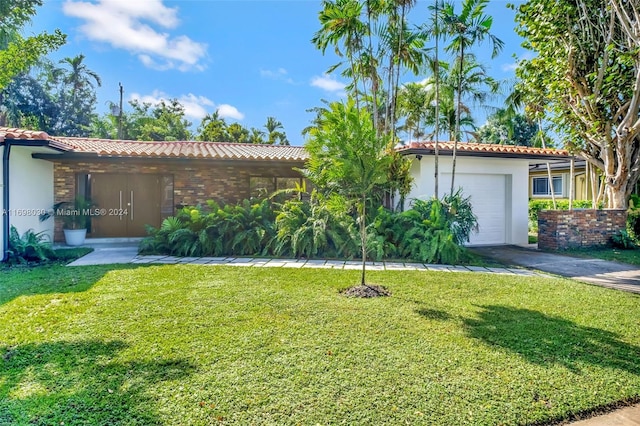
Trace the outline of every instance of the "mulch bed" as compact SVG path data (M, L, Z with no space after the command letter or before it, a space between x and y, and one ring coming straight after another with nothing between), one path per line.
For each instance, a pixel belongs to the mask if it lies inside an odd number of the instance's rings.
M367 298L378 297L390 296L391 292L382 286L374 285L359 285L357 286L351 287L341 292L344 296L349 297Z

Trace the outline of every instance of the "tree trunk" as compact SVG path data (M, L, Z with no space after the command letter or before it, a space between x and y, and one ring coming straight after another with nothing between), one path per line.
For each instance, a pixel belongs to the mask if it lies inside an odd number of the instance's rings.
M361 285L366 285L366 281L365 277L366 273L366 254L367 250L366 243L366 194L363 194L362 201L361 215L360 222L361 250L362 254L362 266L361 281Z
M438 11L438 0L436 0L435 3L435 128L434 157L434 166L435 188L434 194L436 199L439 199L439 185L438 180L439 176L439 172L438 168L439 164L439 154L438 150L439 134L439 109L440 95L439 91L440 87L439 64L439 49L438 18L439 20Z
M450 194L453 196L455 189L455 175L457 155L457 147L460 136L461 107L462 76L464 70L463 66L464 56L464 44L461 44L460 55L460 61L457 92L456 108L455 127L454 144L452 156L452 168L451 189Z

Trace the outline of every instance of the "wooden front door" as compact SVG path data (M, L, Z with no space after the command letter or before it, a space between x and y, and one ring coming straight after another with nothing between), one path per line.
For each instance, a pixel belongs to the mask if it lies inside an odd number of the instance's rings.
M91 237L141 237L146 236L145 224L158 227L161 221L161 176L150 174L91 174L91 197L96 206L97 215L92 217Z

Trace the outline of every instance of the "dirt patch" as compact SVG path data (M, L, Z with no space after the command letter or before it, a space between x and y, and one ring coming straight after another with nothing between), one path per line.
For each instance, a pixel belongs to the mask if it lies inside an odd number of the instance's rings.
M351 287L341 292L344 296L349 297L367 298L388 296L392 295L390 291L384 287L376 285L359 285L357 286Z

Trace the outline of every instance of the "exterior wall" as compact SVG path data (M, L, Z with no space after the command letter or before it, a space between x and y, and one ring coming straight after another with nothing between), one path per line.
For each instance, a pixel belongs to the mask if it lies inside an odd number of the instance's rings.
M505 175L507 180L506 189L506 209L505 214L508 219L506 233L506 244L528 244L528 193L522 189L528 187L528 170L529 164L527 159L457 156L456 174ZM412 162L411 174L414 179L414 186L408 198L428 199L434 195L435 179L434 173L435 161L434 156L423 156L421 160L414 158ZM439 156L439 197L450 192L451 181L442 177L445 173L450 175L452 167L452 158L448 156ZM482 197L483 193L470 194L462 192L467 196L471 196L472 205L474 198ZM492 188L486 188L487 193L491 192Z
M226 203L234 203L250 197L250 177L258 176L273 177L301 177L300 173L292 168L303 167L303 163L293 163L262 161L243 162L237 161L205 161L201 160L159 161L148 160L128 161L119 160L85 161L65 161L54 162L55 190L55 202L70 201L74 199L76 192L76 177L77 173L157 174L172 175L174 180L174 206L205 204L208 199ZM62 240L62 224L56 221L55 241Z
M587 191L588 189L586 180L586 176L584 168L580 169L576 168L574 172L574 200L588 200L592 199L591 191ZM568 199L570 190L569 185L569 177L570 171L568 170L552 170L552 177L564 176L563 191L563 195L556 195L556 199ZM539 171L531 172L528 186L529 190L529 197L532 199L551 199L550 195L543 196L537 195L533 196L533 178L549 178L546 170Z
M627 214L625 210L587 210L562 211L556 210L544 210L539 212L538 221L539 232L538 237L538 247L543 250L560 250L572 248L584 248L602 246L610 244L611 237L626 227Z
M45 232L51 239L53 231L53 219L40 223L39 216L40 212L50 209L54 202L53 179L53 164L47 161L31 158L33 148L12 145L10 155L10 215L10 225L14 225L21 234L31 229L35 232Z

